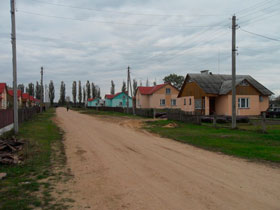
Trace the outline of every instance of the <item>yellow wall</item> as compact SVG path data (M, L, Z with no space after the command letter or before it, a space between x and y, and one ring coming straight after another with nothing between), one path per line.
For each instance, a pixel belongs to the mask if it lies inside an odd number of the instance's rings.
M188 112L194 112L195 110L194 101L194 97L192 96L184 96L186 97L182 97L178 98L180 105L181 110ZM189 99L191 99L191 106L189 103ZM186 99L186 104L184 104L184 100Z
M238 116L249 116L260 115L261 113L262 112L267 110L269 106L269 100L268 96L263 96L263 102L259 102L259 95L237 95L236 98L236 112ZM226 115L230 116L232 113L232 95L224 95L216 98L215 105L215 107L217 115ZM238 108L238 98L249 98L250 102L250 107L248 108Z
M137 90L136 99L136 107L139 108L154 108L158 109L171 108L180 108L180 103L178 99L177 98L179 91L175 88L170 85L166 85L151 95L141 95L139 90L138 92ZM160 99L165 99L165 106L160 106ZM171 106L171 99L176 99L176 106ZM170 88L171 90L171 94L166 94L166 88Z

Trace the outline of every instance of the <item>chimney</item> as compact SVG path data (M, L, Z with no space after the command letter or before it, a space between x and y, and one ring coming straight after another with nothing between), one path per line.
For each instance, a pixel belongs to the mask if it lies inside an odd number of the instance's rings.
M202 69L201 74L209 74L209 70L203 70Z

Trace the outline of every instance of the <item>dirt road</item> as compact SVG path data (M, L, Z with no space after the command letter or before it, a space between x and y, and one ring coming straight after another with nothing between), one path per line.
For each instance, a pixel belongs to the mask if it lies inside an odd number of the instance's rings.
M67 184L67 189L73 193L72 197L76 200L73 209L93 209L100 210L104 209L159 210L198 210L202 209L225 210L247 210L252 209L257 210L280 209L280 170L259 164L246 162L246 161L206 151L187 145L122 126L114 122L103 121L97 118L72 111L66 112L65 108L57 108L57 121L65 133L65 141L68 166L74 175L73 181Z

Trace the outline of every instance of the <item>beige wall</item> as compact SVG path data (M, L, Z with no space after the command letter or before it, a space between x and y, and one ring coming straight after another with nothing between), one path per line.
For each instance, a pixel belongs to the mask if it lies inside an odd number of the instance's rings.
M5 88L2 94L0 94L0 95L2 99L1 98L0 105L0 109L7 109L8 104L7 93Z
M268 109L269 105L269 100L267 96L263 96L263 102L259 102L259 95L237 95L236 98L236 110L237 116L251 116L260 115L262 111L266 111ZM224 96L220 96L216 98L216 111L217 115L226 115L230 116L232 113L232 95L226 95ZM250 104L249 108L238 108L238 98L249 98L250 102Z
M229 115L229 110L228 97L227 95L224 95L216 97L215 104L215 110L217 115Z
M185 96L187 97L182 97L178 98L180 105L181 110L185 111L186 112L193 112L195 111L194 102L194 96ZM191 104L189 104L189 100L191 99ZM186 100L186 104L184 104L184 100Z
M149 96L147 95L141 95L139 91L137 91L136 98L136 108L149 108Z
M137 91L136 98L136 107L139 108L154 108L158 109L171 108L180 108L180 103L177 97L179 92L178 90L170 85L166 85L151 95L141 95L139 91ZM171 99L175 99L176 101L176 106L171 106ZM165 99L165 106L161 106L160 103L160 99ZM171 94L166 94L166 88L170 88L171 90Z

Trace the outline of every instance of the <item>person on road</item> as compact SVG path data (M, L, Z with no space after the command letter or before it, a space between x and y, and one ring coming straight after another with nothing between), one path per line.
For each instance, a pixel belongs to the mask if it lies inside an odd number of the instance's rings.
M67 113L69 109L69 105L67 105L66 109L67 107Z

